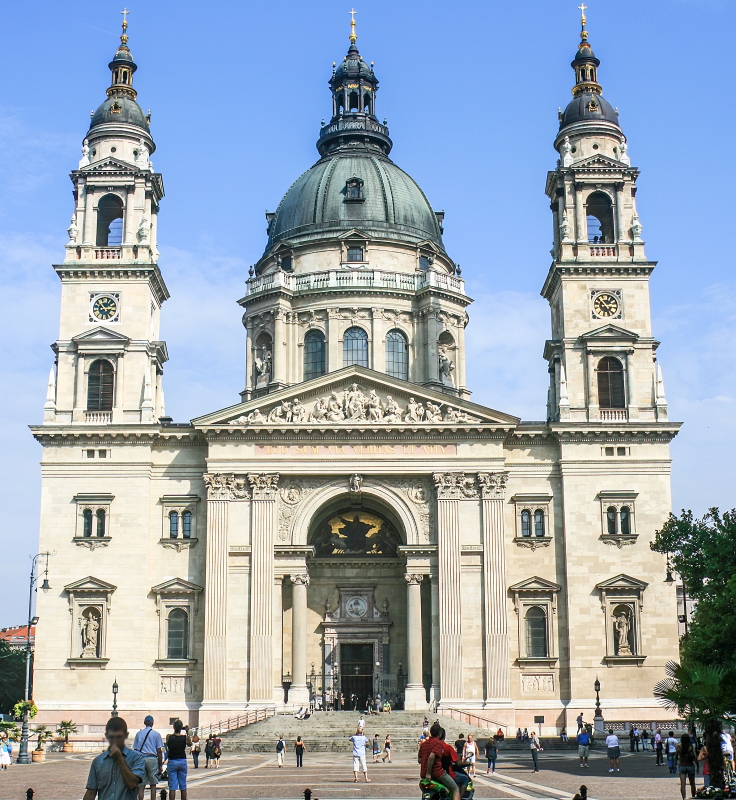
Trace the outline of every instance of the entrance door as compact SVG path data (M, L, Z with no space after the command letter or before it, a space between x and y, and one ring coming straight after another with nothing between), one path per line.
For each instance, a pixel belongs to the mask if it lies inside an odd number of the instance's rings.
M346 644L340 644L341 686L341 690L345 697L345 708L352 710L357 697L357 708L361 710L365 709L367 699L373 696L373 644ZM355 698L351 699L354 694Z

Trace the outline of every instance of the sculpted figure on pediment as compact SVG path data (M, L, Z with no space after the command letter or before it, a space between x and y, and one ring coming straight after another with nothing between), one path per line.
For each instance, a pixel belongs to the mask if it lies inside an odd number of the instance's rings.
M328 409L327 420L334 422L345 420L345 414L343 410L342 405L335 391L333 391L328 402Z
M270 412L268 416L268 422L275 423L290 422L292 417L291 404L287 401L282 401L281 405L275 406Z
M344 410L346 418L350 420L362 421L366 419L365 407L367 399L363 393L359 388L357 384L352 384L350 390L346 391L344 397Z
M300 401L299 398L295 398L292 403L291 408L291 421L295 423L300 423L304 422L306 415L306 410Z
M406 406L404 417L404 422L415 423L420 421L424 415L424 409L421 403L417 403L413 397L410 397L409 401Z
M430 401L427 401L425 413L425 421L430 422L442 422L441 411L441 407L435 404Z
M325 398L319 398L316 402L309 416L309 422L324 422L327 420L329 411L328 402Z
M398 403L388 394L386 402L384 418L384 422L391 423L397 423L401 421L401 409Z
M380 422L384 420L384 408L381 399L377 395L375 390L371 389L366 404L368 411L368 420L375 422Z

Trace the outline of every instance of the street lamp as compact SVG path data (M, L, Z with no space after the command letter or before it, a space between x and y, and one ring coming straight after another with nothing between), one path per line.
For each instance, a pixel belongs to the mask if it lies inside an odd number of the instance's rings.
M604 727L604 720L600 704L600 698L599 694L601 686L597 676L594 684L594 688L596 695L596 704L594 718L594 731L603 731Z
M38 618L32 616L33 596L38 579L37 569L40 558L45 558L44 578L41 587L45 593L51 589L48 579L48 558L55 553L47 552L42 552L33 557L30 578L28 614L26 650L26 669L25 676L24 705L19 753L17 761L18 764L29 764L31 760L28 751L29 727L29 715L32 649L31 642L31 627L36 624Z
M116 678L112 686L113 702L111 716L116 717L118 716L117 705L117 696L119 689Z

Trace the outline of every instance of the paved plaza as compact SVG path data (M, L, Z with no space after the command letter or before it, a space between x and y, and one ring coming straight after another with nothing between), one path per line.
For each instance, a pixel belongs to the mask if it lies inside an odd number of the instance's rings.
M370 784L353 784L352 761L349 753L306 753L304 766L300 771L295 768L293 753L287 752L286 767L278 770L274 754L224 754L219 770L190 770L189 799L235 800L258 798L278 798L301 800L305 787L313 791L313 800L354 800L419 798L417 763L404 753L391 764L369 764ZM531 774L531 759L515 751L499 761L497 776L478 775L475 796L481 800L520 798L524 800L569 800L583 782L588 786L590 800L675 800L680 797L678 777L670 775L666 767L656 767L653 754L623 754L621 773L609 775L607 758L601 753L592 754L589 769L580 769L574 753L541 753L541 773ZM23 800L29 787L34 789L34 800L80 800L93 754L68 755L50 754L46 763L27 766L13 765L8 772L0 773L0 800Z

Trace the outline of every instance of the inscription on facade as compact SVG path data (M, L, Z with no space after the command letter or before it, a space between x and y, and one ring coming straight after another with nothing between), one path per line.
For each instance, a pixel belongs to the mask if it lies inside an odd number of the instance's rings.
M288 457L303 456L320 457L365 456L369 457L384 456L394 457L399 456L416 457L437 456L451 456L457 454L457 444L447 444L417 445L413 444L381 445L370 444L340 445L323 445L256 445L256 455L263 457L283 456Z
M521 679L522 691L527 693L554 692L554 674L522 674Z

